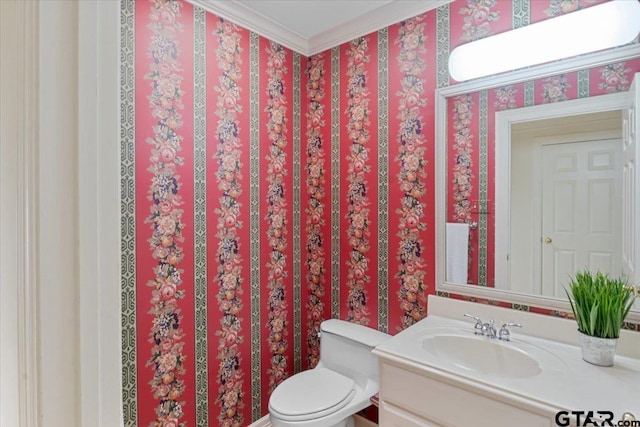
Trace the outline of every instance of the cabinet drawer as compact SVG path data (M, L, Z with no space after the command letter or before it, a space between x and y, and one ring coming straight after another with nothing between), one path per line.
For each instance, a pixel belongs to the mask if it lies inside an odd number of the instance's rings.
M531 427L547 427L552 426L553 417L536 414L471 392L386 363L380 363L381 377L380 398L381 404L389 404L437 423L443 426L468 427L488 426L495 427L512 427L516 425ZM397 424L401 426L412 424Z
M384 403L380 406L379 419L380 426L389 427L441 427L441 426L418 417L399 408L387 403Z

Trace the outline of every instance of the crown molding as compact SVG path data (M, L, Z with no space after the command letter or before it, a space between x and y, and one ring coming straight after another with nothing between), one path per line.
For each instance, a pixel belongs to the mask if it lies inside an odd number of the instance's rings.
M423 13L449 3L454 0L427 0L423 1L407 0L397 0L366 13L357 18L335 27L311 38L307 38L264 15L248 7L237 0L188 0L189 2L217 15L233 22L268 39L276 42L305 56L309 56L342 44L353 39L391 25L403 20Z
M421 14L452 2L454 0L427 0L423 1L407 0L395 0L395 1L368 12L351 21L345 23L319 34L308 40L308 50L305 55L310 56L323 51L342 44L361 36L365 35L389 26L401 21Z
M245 28L280 44L302 54L307 55L309 42L305 37L289 29L268 17L248 7L237 0L187 0L193 4L199 6L212 13L235 23Z

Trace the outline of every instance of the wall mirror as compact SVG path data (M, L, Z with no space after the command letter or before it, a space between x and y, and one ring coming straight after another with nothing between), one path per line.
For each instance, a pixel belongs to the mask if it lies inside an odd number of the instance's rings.
M636 282L639 257L632 252L638 239L636 221L627 221L623 232L621 210L630 197L624 197L622 143L629 139L630 126L628 108L633 97L628 91L519 108L495 109L485 108L484 124L490 122L489 134L476 122L472 132L483 133L479 147L465 148L464 136L460 135L458 118L466 119L466 105L458 106L459 99L487 103L486 95L504 87L640 57L640 46L636 43L621 48L570 59L439 89L436 94L436 182L437 254L436 285L438 291L496 300L555 310L571 311L562 284L578 268L586 267L623 273ZM584 189L560 173L564 170L580 170L582 163L597 170ZM597 244L608 241L609 249L600 246L591 250L583 250L590 237L578 229L595 230ZM563 240L568 229L573 229L575 250L568 250ZM628 320L640 321L640 302L636 302ZM589 207L581 198L585 191L598 199ZM469 167L465 156L471 156L482 165ZM629 256L624 237L631 229ZM467 178L472 179L474 184L467 185Z

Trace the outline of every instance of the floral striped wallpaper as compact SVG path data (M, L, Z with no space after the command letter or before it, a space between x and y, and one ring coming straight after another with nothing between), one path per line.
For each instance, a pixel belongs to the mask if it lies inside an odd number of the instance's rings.
M319 334L321 321L325 319L331 304L329 283L330 231L331 220L327 217L331 207L328 204L330 165L327 159L331 151L329 146L331 139L327 117L330 107L328 103L330 90L329 86L327 53L321 53L307 60L306 74L307 80L302 91L302 103L305 109L305 131L303 135L305 146L301 153L301 163L304 167L305 179L301 189L302 199L306 201L304 209L301 209L301 222L303 226L301 250L299 256L303 264L303 279L306 284L306 290L298 308L301 312L304 326L301 339L305 345L303 364L305 369L315 367L319 360Z
M392 247L395 258L392 279L398 284L397 297L399 304L395 304L399 310L393 310L394 317L399 317L399 325L394 326L396 330L404 329L426 316L426 306L424 296L427 292L427 264L426 259L428 248L426 234L428 222L433 224L433 220L428 213L426 203L428 179L432 170L428 165L428 158L431 153L427 146L428 140L426 113L428 81L426 77L427 67L425 57L428 51L425 16L420 16L403 22L392 29L391 36L394 41L393 58L397 63L398 75L393 79L399 82L392 85L392 111L398 112L390 133L394 140L392 154L394 175L393 186L399 190L398 197L391 197L395 200L393 213L396 219L393 231Z
M183 308L193 304L192 293L186 291L186 285L193 276L192 271L185 271L184 265L193 261L193 250L183 243L194 235L187 225L184 208L192 200L193 180L183 174L185 163L191 160L190 149L183 149L185 139L190 139L191 135L183 117L184 104L190 101L182 83L188 75L183 67L188 59L179 57L180 43L173 35L185 30L181 20L181 7L177 3L165 8L150 9L148 30L152 39L147 48L147 72L142 78L148 81L147 109L138 117L148 125L140 128L139 138L147 143L139 149L147 160L145 170L140 170L137 179L147 181L146 195L140 194L144 188L139 189L137 198L146 197L147 203L137 204L141 224L147 224L146 240L149 246L140 251L139 261L148 263L150 270L135 272L141 282L151 290L150 300L140 302L139 308L148 312L148 343L152 345L145 358L151 394L161 403L155 409L157 422L163 423L181 418L183 411L183 401L192 397L188 386L189 376L186 367L188 348L193 346L193 334L185 334L185 325L190 319L185 317Z
M211 296L207 303L207 345L206 350L211 362L200 369L211 369L208 385L210 424L217 420L219 425L241 424L244 420L245 396L251 396L245 374L251 371L248 354L252 319L242 315L250 305L246 284L250 274L250 252L239 250L249 245L250 188L247 170L252 143L246 124L249 118L250 100L248 91L249 71L246 57L252 47L247 32L228 22L207 15L205 39L206 73L214 70L211 82L201 89L207 93L206 147L204 186L208 197L204 212L207 231L207 245L201 249L214 256L207 257L206 287Z
M266 414L269 394L281 381L296 372L316 366L319 359L319 323L335 316L395 334L426 316L426 295L435 292L434 91L450 83L445 63L451 49L459 44L599 2L594 0L457 1L307 58L182 0L121 1L121 156L123 405L126 426L246 426ZM631 73L640 70L640 59L451 98L449 128L455 135L449 158L449 221L478 221L478 230L472 236L472 257L478 261L470 276L489 287L492 283L493 216L477 213L491 210L493 169L492 115L497 110L627 90Z
M344 111L344 130L341 134L340 161L344 160L344 165L341 169L341 175L344 179L344 195L341 199L341 211L345 212L342 218L341 229L343 233L341 249L343 256L345 274L341 275L341 284L346 289L346 319L364 325L376 327L376 322L372 323L372 313L377 305L370 290L372 278L371 269L375 264L376 247L371 244L377 241L376 222L372 216L377 210L377 188L374 170L377 148L377 117L371 103L377 96L377 76L375 67L376 43L375 35L357 38L341 48L341 82L346 83L341 95L341 106L340 111Z

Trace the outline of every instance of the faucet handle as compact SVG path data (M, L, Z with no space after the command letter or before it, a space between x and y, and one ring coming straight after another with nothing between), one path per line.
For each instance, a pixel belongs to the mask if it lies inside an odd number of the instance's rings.
M522 328L522 325L518 323L508 322L504 324L503 324L498 334L499 339L505 341L510 341L510 332L508 328L509 327L517 327Z
M478 335L483 335L483 330L482 332L483 324L482 320L478 317L471 314L465 313L464 316L467 317L474 319L477 322L474 326L474 333Z
M496 328L495 330L494 324L494 320L490 320L489 322L485 323L484 324L482 328L483 335L485 335L490 338L492 339L497 337Z

